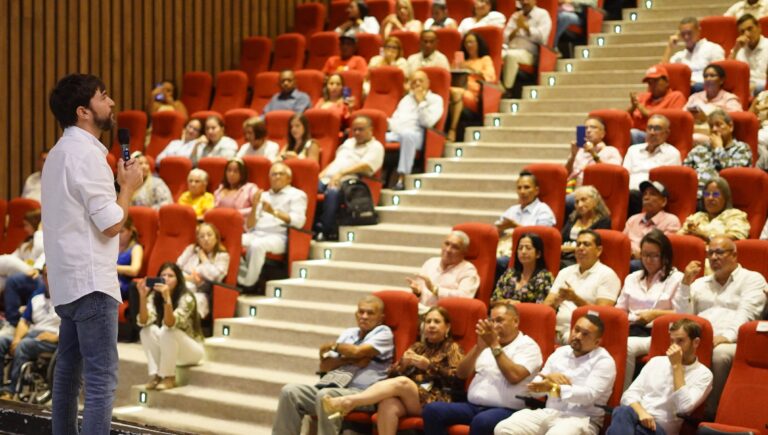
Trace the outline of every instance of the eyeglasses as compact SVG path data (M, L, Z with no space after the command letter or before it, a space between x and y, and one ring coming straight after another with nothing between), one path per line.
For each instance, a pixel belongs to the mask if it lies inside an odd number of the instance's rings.
M706 251L706 253L708 257L717 256L719 257L724 255L734 250L732 249L711 249Z
M273 172L269 174L270 177L274 177L283 176L287 175L287 172L281 171L277 172Z
M718 198L722 195L721 194L720 192L712 192L704 191L701 195L705 198L713 198L717 199Z
M399 48L398 46L390 45L385 45L384 48L387 49L393 49L398 50Z
M654 125L648 124L646 130L649 131L659 132L664 130L664 127L659 125Z

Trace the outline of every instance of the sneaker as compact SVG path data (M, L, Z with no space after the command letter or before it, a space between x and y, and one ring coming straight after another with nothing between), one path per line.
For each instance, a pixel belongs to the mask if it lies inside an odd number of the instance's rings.
M155 390L162 380L163 379L159 376L155 376L143 387L147 390Z
M15 331L16 327L7 322L6 321L2 328L0 328L0 337L6 336L11 337L15 336Z

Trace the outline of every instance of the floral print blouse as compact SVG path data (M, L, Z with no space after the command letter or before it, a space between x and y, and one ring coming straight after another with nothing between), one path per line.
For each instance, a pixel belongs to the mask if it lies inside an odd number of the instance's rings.
M410 346L409 350L419 355L427 357L430 361L429 368L423 370L410 366L406 367L402 364L402 360L392 365L388 373L389 377L406 376L416 383L418 387L420 401L422 405L437 401L451 402L453 398L452 392L463 391L464 381L458 378L457 373L458 366L463 357L463 352L458 344L449 338L440 343L434 344L419 341Z
M500 278L492 295L491 302L504 299L509 299L529 303L540 303L546 298L553 283L553 275L546 269L541 269L535 273L525 285L519 285L514 268L508 268Z

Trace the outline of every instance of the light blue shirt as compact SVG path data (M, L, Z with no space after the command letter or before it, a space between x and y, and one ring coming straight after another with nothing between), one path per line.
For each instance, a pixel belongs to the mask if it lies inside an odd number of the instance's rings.
M501 216L499 220L507 219L515 221L521 226L547 226L554 227L556 222L554 214L550 207L545 203L536 198L524 208L519 205L515 205L506 210Z
M350 388L355 388L364 389L376 382L387 377L387 371L393 360L394 349L393 334L389 327L385 325L379 325L372 330L360 340L360 329L357 327L349 328L342 333L337 340L337 343L349 343L359 346L368 344L372 346L378 353L367 366L357 370L348 386Z

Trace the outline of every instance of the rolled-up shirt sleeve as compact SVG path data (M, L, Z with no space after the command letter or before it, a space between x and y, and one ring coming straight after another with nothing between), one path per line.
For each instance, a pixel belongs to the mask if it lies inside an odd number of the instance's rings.
M683 414L689 414L695 410L706 398L709 394L712 388L713 376L709 370L701 372L705 375L691 380L691 383L687 383L681 388L674 392L670 397L677 412Z
M567 399L569 403L583 405L590 405L595 404L604 393L612 389L616 374L615 363L609 356L596 363L585 382L574 385L560 385L561 391L561 399L565 400Z
M102 232L111 227L121 222L124 216L124 210L116 203L117 197L114 186L114 180L111 172L107 166L96 160L103 156L95 154L85 155L73 166L73 170L67 173L70 188L80 196L80 200L94 225Z
M304 225L306 220L307 198L306 193L299 190L295 197L290 200L288 214L290 218L290 226L297 228L302 228Z

